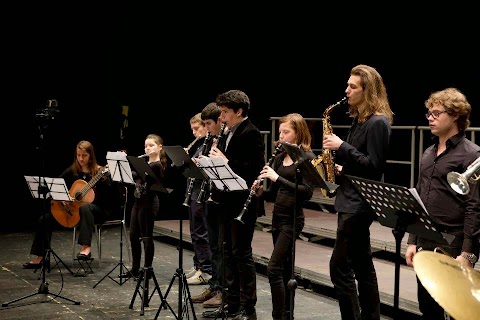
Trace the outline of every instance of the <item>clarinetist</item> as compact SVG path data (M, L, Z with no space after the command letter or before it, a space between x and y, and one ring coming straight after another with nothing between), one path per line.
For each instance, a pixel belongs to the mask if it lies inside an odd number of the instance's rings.
M194 303L202 303L204 308L217 308L221 306L222 300L222 279L220 278L221 268L222 253L219 241L220 228L222 213L220 209L220 205L212 201L206 201L208 197L199 195L197 199L199 203L203 205L206 218L210 248L212 255L212 277L208 282L208 286L198 295L191 298ZM215 102L211 102L201 111L201 116L208 134L212 137L212 143L208 144L207 148L202 150L202 154L208 156L209 150L213 144L213 140L217 141L223 126L219 118L221 113L220 108ZM205 189L203 194L210 194L209 183L202 183ZM204 317L209 315L210 311L204 311Z
M255 306L257 301L256 286L256 270L253 258L251 242L252 242L257 214L255 207L258 201L252 201L250 209L244 217L245 224L234 223L235 217L239 215L248 196L249 190L230 192L220 192L220 197L216 199L222 209L222 217L224 217L225 265L226 292L227 316L237 320L246 320L257 319ZM249 186L253 183L265 162L264 141L260 131L251 121L248 115L250 104L249 97L241 90L230 90L217 96L216 101L221 110L221 121L226 123L230 133L227 137L226 144L224 151L215 147L210 150L209 157L222 157L236 174L244 179ZM223 312L221 307L208 315L218 318Z
M292 274L292 259L294 254L292 250L293 238L293 217L296 212L295 229L296 236L303 230L304 224L303 204L312 197L314 187L300 174L297 183L297 199L295 195L297 166L288 154L284 152L275 156L272 166L266 164L252 187L257 189L257 196L263 195L264 199L269 202L275 202L272 214L272 238L274 246L267 268L267 274L271 290L272 300L272 318L276 320L290 319L290 294L293 294L286 285ZM297 145L306 152L310 159L314 159L315 155L311 150L311 136L306 121L299 113L292 113L282 117L279 121L279 141ZM267 179L271 182L265 191L261 179Z
M202 181L201 179L189 178L187 181L187 186L185 203L188 208L189 214L189 225L192 245L194 253L193 260L193 265L191 269L185 271L188 285L195 285L206 284L211 277L212 270L211 257L211 253L208 238L208 231L206 225L205 214L203 205L196 202ZM193 158L198 157L208 145L210 141L206 136L207 131L199 113L196 113L190 120L190 127L195 138L196 143L191 146L188 151L189 155Z

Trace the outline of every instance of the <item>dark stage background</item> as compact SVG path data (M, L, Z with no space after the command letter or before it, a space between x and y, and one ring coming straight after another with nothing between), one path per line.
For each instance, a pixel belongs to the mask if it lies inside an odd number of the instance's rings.
M433 27L387 30L388 39L356 29L335 31L336 25L322 26L308 19L296 26L281 20L271 25L258 19L258 27L239 26L237 19L224 21L210 20L191 22L182 27L151 19L151 13L144 18L120 16L94 26L89 22L62 15L53 21L36 19L39 23L13 40L10 68L12 75L8 80L12 90L6 93L15 97L8 116L4 116L4 123L12 128L6 135L7 140L14 143L15 157L11 168L6 169L10 188L4 195L22 205L12 210L2 230L20 230L32 227L42 207L32 200L23 175L58 176L73 160L75 144L80 140L90 140L94 144L99 161L104 164L107 151L127 150L129 155L142 155L144 139L148 133L157 133L164 138L165 145L188 145L193 139L188 120L222 92L231 89L242 89L250 96L252 108L250 116L260 130L271 131L270 118L297 111L306 117L321 117L325 108L343 97L350 69L357 64L366 64L376 67L384 78L397 125L426 126L424 102L431 92L453 86L463 90L473 107L472 126L480 127L480 104L478 51L474 50L469 27L458 27L458 38L451 38ZM160 218L177 217L187 212L182 205L185 180L178 172L172 172L166 185L174 190L163 207ZM38 110L43 110L48 99L57 99L59 106L53 117L38 117ZM332 124L350 124L345 111L337 109L332 114ZM394 153L409 155L409 143L392 145ZM128 127L121 132L125 120L122 116L122 105L129 105Z

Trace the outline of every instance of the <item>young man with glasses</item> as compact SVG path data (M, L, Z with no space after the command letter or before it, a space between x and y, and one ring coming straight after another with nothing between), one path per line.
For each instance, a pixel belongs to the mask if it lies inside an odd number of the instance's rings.
M423 250L433 251L436 247L440 247L463 265L473 267L478 258L479 246L480 212L479 185L472 184L470 191L467 195L458 194L451 188L447 180L447 174L453 171L463 173L470 164L480 156L480 147L465 137L465 131L470 124L471 106L462 92L455 88L448 88L441 91L435 92L425 101L425 105L428 110L426 117L429 123L434 143L423 153L419 170L419 177L416 187L419 195L438 230L456 236L450 245L441 244L414 234L409 234L406 261L409 266L413 266L413 258L416 252ZM430 295L417 278L418 287L417 292L419 308L423 315L423 319L443 319L446 315L444 310Z

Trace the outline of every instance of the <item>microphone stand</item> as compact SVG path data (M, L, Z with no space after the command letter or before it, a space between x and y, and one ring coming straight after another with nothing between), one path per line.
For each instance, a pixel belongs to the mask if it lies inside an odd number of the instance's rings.
M45 241L46 241L48 231L47 228L47 198L46 196L50 191L45 180L45 176L38 175L38 193L42 194L43 204L43 216L42 227L43 231L42 244L42 250L44 253L41 270L42 272L42 282L39 287L37 292L9 301L11 302L2 303L2 307L6 307L12 303L40 294L47 295L51 295L56 298L61 298L73 303L75 305L80 305L80 302L60 295L49 292L48 282L46 280L46 268L50 269L49 263L50 253L54 254L54 257L58 258L60 262L66 266L60 258L55 254L52 249L45 249L46 245ZM57 105L55 100L48 100L47 104L47 108L42 110L36 114L36 117L41 120L54 119L53 112L58 110L54 109ZM42 166L42 170L45 171L45 156L44 151L46 143L44 139L45 135L43 129L47 128L46 122L40 123L38 127L40 132L40 143L38 148L41 152ZM74 273L67 267L71 274ZM52 299L48 301L54 300Z
M291 262L291 277L287 284L290 291L290 297L289 301L290 309L290 314L289 319L292 320L294 319L294 311L295 291L298 286L295 276L295 267L296 245L296 230L297 208L298 184L300 174L300 170L296 167L295 179L294 202L293 218L292 239Z

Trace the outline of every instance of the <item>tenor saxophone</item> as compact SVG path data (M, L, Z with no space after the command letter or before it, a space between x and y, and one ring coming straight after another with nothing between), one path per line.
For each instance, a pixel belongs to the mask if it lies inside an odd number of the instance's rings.
M323 179L331 183L335 183L335 170L334 157L331 150L322 148L322 153L311 161L311 162ZM346 96L339 101L327 107L324 112L322 121L323 127L323 135L331 135L333 131L330 121L330 114L334 108L342 104L347 101ZM324 196L332 197L335 196L335 191L328 191L322 188L321 191Z

